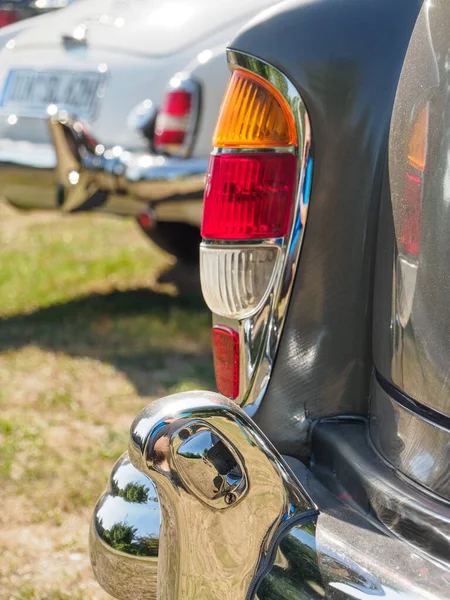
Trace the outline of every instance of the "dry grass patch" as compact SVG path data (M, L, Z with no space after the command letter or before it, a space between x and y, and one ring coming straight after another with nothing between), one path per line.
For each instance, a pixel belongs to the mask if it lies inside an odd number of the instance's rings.
M158 274L172 267L170 259L149 244L131 221L95 216L59 217L52 215L21 215L0 205L0 534L0 599L77 600L108 598L92 578L87 549L88 524L94 503L104 488L113 462L126 448L129 425L139 410L155 397L179 390L213 387L210 347L210 316L198 294L179 295L175 284L159 284ZM195 289L197 273L181 273Z

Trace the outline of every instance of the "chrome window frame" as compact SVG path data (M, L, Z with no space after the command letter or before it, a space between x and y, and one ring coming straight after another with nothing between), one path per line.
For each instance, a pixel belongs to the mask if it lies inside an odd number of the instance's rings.
M260 59L245 53L228 49L227 58L230 70L240 69L248 71L261 77L274 86L286 101L294 118L297 136L298 145L285 148L229 149L214 149L213 154L225 153L274 152L288 152L297 156L297 178L295 190L294 212L289 234L283 238L243 241L235 241L203 240L202 247L274 246L279 247L281 256L276 267L278 271L272 279L271 288L264 302L254 314L241 320L227 318L213 313L213 326L224 325L232 328L239 333L240 352L239 394L235 400L252 417L258 410L268 385L279 345L294 282L303 241L308 212L313 166L311 152L312 140L310 119L301 95L297 89L287 76L275 67Z

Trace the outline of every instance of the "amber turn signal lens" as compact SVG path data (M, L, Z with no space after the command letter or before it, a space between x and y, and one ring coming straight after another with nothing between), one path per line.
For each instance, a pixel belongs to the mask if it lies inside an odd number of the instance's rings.
M424 171L426 163L427 144L428 132L428 103L422 107L415 120L411 132L408 142L407 155L408 161L411 166L419 171Z
M284 98L270 83L251 73L241 70L235 70L232 75L227 88L221 108L213 137L213 145L217 147L239 148L284 147L295 145L297 141L295 123L290 109Z

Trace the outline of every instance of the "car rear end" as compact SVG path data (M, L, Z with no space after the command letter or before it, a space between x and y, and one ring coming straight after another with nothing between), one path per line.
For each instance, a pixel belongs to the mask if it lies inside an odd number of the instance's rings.
M220 598L448 598L450 586L449 556L448 413L449 406L447 340L449 313L445 300L449 273L447 255L447 74L449 10L445 2L330 2L291 2L265 12L233 41L227 56L232 75L217 122L207 178L202 229L201 272L204 297L213 314L212 335L217 387L222 396L193 392L166 398L144 410L131 427L129 453L133 467L155 484L161 506L158 574L152 576L162 590L188 588L228 571ZM276 486L268 477L266 487L251 471L257 465L263 474L265 455L282 471L285 484L294 472L302 501L289 503L280 521L274 520L271 532L259 538L258 518L272 511ZM101 583L117 598L125 597L109 564L128 564L106 541L95 511L91 539L93 566ZM260 540L260 557L245 595L234 576L242 565L229 566L242 546L238 531ZM199 527L191 540L189 529L210 491L207 472L195 475L200 463L221 474L213 483L214 503L222 494L228 506L214 506L220 526ZM155 598L146 592L138 560L126 570L138 598ZM244 485L267 494L250 513ZM183 548L192 559L190 571L182 557L171 563ZM130 523L139 514L128 504ZM98 506L117 492L110 488ZM198 572L198 560L211 567ZM271 442L285 457L276 457ZM226 445L237 454L230 459ZM272 546L274 528L277 550Z
M448 597L449 585L450 500L448 458L450 394L447 384L448 360L447 333L450 316L445 300L449 275L447 255L447 136L448 91L446 30L450 17L446 3L366 3L358 7L350 2L339 5L312 3L299 9L304 21L300 32L294 4L270 18L271 10L233 42L229 55L232 78L217 125L205 199L202 253L202 284L206 300L213 313L213 342L218 390L239 403L283 453L301 459L315 477L347 507L357 512L391 539L399 557L411 547L426 574L434 563L441 565L433 580L422 585L406 565L372 545L363 550L349 530L336 530L319 517L317 535L343 548L359 547L359 564L374 565L381 581L393 567L409 581L408 597ZM242 77L249 87L255 74L272 82L289 103L292 93L283 76L288 76L304 102L302 143L297 147L297 178L289 229L275 231L276 213L268 211L264 194L275 191L278 208L286 202L278 185L289 186L289 174L266 181L259 170L258 187L251 183L251 172L239 183L232 178L245 169L219 168L220 160L256 161L244 134L265 120L269 130L270 108L266 101L264 119L258 119L255 108L259 96L240 88L241 102L233 98L233 80ZM284 156L279 143L266 143L263 161L272 153ZM263 246L279 256L269 266L258 254ZM326 497L310 493L323 515L328 513ZM220 135L232 127L241 127L239 140ZM275 76L270 73L271 64L283 72ZM237 218L227 230L229 214Z
M246 5L222 2L210 13L208 3L203 0L188 2L159 2L150 4L134 1L112 4L103 0L78 2L63 11L41 17L36 25L9 39L5 38L0 75L2 90L0 105L0 159L9 171L16 163L22 169L28 163L34 181L48 178L50 166L57 164L47 123L49 117L62 114L86 124L91 134L98 142L98 151L111 150L116 158L121 151L146 153L153 148L150 140L153 134L155 110L164 107L164 97L168 81L180 68L189 64L203 51L222 45L247 18L270 1L254 0ZM9 180L6 194L15 204L39 208L32 189L17 188L14 174ZM147 131L142 131L140 124L149 106L153 108ZM47 207L57 207L57 196L48 196ZM192 112L197 120L196 97L192 104ZM162 144L164 151L173 149L173 144ZM132 201L129 214L134 214ZM193 131L189 131L186 136L192 138ZM19 153L21 161L15 160Z

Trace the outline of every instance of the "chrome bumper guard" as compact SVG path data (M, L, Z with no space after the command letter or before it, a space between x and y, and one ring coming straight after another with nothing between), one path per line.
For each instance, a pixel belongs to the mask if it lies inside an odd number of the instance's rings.
M59 208L65 212L76 212L86 210L96 210L130 216L140 216L150 204L156 220L179 220L199 226L201 219L201 205L208 160L191 158L184 159L167 157L141 152L130 152L117 147L107 149L95 140L85 123L58 115L48 121L53 144L38 144L5 140L0 143L0 165L2 170L0 193L13 205L20 208Z
M92 564L98 581L111 595L124 600L159 599L245 600L253 596L259 584L271 567L281 539L294 528L313 527L317 511L286 463L252 421L236 404L217 394L204 392L189 392L171 396L152 403L138 416L131 428L129 454L121 458L113 471L108 489L97 504L92 523L90 541Z

